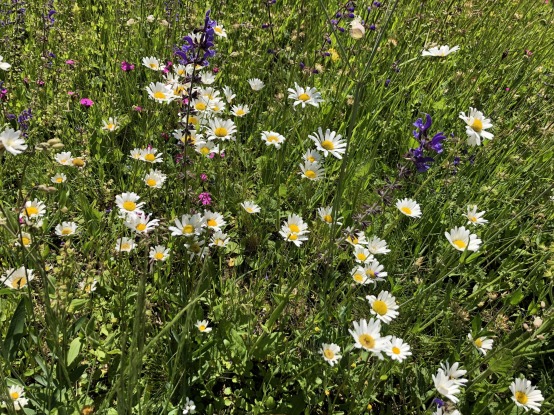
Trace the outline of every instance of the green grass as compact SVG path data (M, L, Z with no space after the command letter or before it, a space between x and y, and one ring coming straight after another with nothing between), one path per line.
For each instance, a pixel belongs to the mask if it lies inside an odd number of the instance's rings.
M358 2L355 9L366 21L366 35L358 41L326 24L338 10L335 1L284 0L268 7L264 2L107 1L103 0L54 1L54 25L43 18L50 6L29 0L19 18L11 1L2 0L1 48L0 53L13 67L0 73L8 97L1 103L3 128L21 128L11 116L31 107L26 151L19 155L0 153L0 277L3 282L8 268L32 268L36 278L21 290L0 287L0 400L6 401L9 385L23 385L28 402L24 414L80 414L88 404L96 414L181 414L187 397L194 401L199 414L359 414L432 414L437 393L432 378L442 362L460 362L469 380L456 406L462 414L519 414L508 389L514 378L525 377L543 393L542 413L554 413L552 312L554 264L554 142L553 138L554 8L540 1L388 1L366 13L371 2ZM209 64L219 69L214 87L229 86L237 96L232 104L248 104L252 112L236 121L236 141L219 142L226 157L203 158L190 147L177 146L171 132L180 127L180 103L160 104L149 99L144 87L162 77L140 64L147 55L178 62L173 50L192 29L201 26L206 9L227 29L228 39L216 38L216 55ZM387 290L397 298L399 317L381 328L381 334L398 336L411 346L412 356L400 363L353 348L352 322L372 317L366 297ZM170 236L175 217L204 210L197 195L209 191L213 204L204 208L223 213L231 242L224 249L212 247L204 259L193 257L180 236ZM350 273L355 264L345 231L348 226L386 240L392 252L377 257L389 276L375 286L354 284ZM308 137L320 128L336 131L349 142L344 159L325 158L325 179L313 182L299 176L302 154L315 147ZM417 173L405 154L415 145L412 123L427 114L434 118L430 133L445 132L444 150L426 173ZM160 226L146 236L137 237L120 220L115 200L122 192L136 192ZM486 211L487 225L470 229L484 241L477 253L455 251L443 233L468 221L462 216L471 203ZM492 120L494 139L474 148L466 145L465 123L457 116L472 106ZM32 244L28 249L15 244L30 229L17 221L23 204L37 198L47 205L43 226L31 230ZM283 240L278 231L289 214L299 214L309 226L308 240L300 248ZM294 108L286 90L295 84L317 88L325 101L318 107ZM150 164L130 159L129 151L149 145L163 153L163 163ZM421 219L406 218L395 207L396 200L413 197L422 207ZM327 365L319 352L323 343L338 343L343 357L336 366ZM422 49L445 44L462 48L445 58L422 58ZM162 189L147 189L142 178L153 167L168 175ZM87 161L83 168L58 165L53 155L67 150ZM494 339L493 349L483 357L467 339L469 333ZM79 234L66 240L55 235L54 228L63 221L76 221ZM262 131L277 131L287 138L281 149L266 146L260 137ZM328 226L317 216L317 208L330 205L343 224ZM172 249L167 262L151 262L149 248L159 244ZM137 246L130 254L114 252L117 238L134 237ZM100 129L107 117L118 117L119 127L113 134ZM254 199L262 212L249 216L239 204ZM49 178L60 171L67 175L67 182L54 186ZM265 88L252 92L247 79L262 78ZM212 332L200 333L194 323L208 319ZM87 294L78 283L97 281L97 290ZM124 60L135 64L135 71L123 72L119 66ZM95 102L88 110L78 103L85 96ZM340 55L336 62L324 55L331 47ZM40 144L57 138L64 148ZM188 163L175 162L181 152Z

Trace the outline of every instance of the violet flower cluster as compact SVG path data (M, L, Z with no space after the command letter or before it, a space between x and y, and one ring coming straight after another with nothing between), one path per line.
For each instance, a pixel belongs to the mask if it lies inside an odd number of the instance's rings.
M431 138L429 138L429 130L432 124L432 119L430 115L426 113L425 117L426 119L425 124L420 117L413 125L417 128L413 132L415 139L419 142L419 146L416 148L411 148L406 156L407 159L413 161L418 172L425 172L429 169L432 162L434 162L434 158L426 155L426 152L433 152L439 154L443 152L442 141L446 139L446 136L441 132L437 133Z
M175 54L179 56L183 65L192 64L204 66L209 66L208 59L215 56L215 50L213 50L215 33L214 29L217 24L218 23L210 18L210 10L208 10L205 17L204 27L196 30L182 39L186 43L180 47L175 49Z

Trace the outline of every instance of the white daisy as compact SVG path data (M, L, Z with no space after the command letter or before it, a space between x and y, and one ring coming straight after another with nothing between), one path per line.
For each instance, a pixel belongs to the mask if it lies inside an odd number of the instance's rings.
M11 128L8 128L0 133L0 149L3 147L5 150L14 155L20 154L27 149L28 146L25 143L24 139L20 138L21 133L20 129L16 131Z
M370 252L375 255L380 254L386 254L390 252L390 249L387 248L387 242L375 236L373 236L368 242L367 246Z
M321 154L314 150L309 150L303 155L303 159L312 163L318 163L320 162L322 158Z
M79 283L79 288L86 293L89 294L95 291L96 291L97 285L98 284L97 280L93 279L93 281L89 283L87 280L84 280Z
M265 85L264 82L257 78L252 78L254 79L249 79L248 82L253 91L259 91L264 88Z
M469 339L478 350L480 352L484 355L486 355L487 351L492 349L494 340L486 337L479 337L475 339L472 337L471 333L468 333L468 337Z
M147 162L154 163L159 163L163 162L163 154L161 153L157 153L157 149L155 148L149 147L151 148L142 149L140 152L140 159Z
M374 260L373 256L368 249L361 245L355 245L354 248L354 254L357 263L366 263Z
M192 72L189 73L186 66L181 64L178 64L173 66L173 71L175 75L182 77L186 75L190 75Z
M445 57L450 54L459 50L461 48L458 46L456 46L451 49L447 45L443 45L439 47L433 47L428 50L424 50L422 53L422 56Z
M362 348L365 350L370 351L380 356L380 352L384 349L384 339L380 336L381 322L372 318L369 322L362 318L359 322L353 321L354 330L349 329L350 334L354 337L355 343L354 347L358 348Z
M465 112L460 112L459 118L461 118L466 124L466 134L468 135L467 144L471 146L480 145L481 143L481 138L492 140L494 136L493 134L485 130L492 127L492 124L490 119L484 117L483 113L474 108L470 107L470 111L469 116L466 116Z
M388 273L382 270L385 268L375 259L363 265L365 274L368 279L368 282L375 284L380 281L384 281Z
M226 223L222 214L218 212L205 211L204 213L203 220L207 228L216 231L221 231L225 227Z
M437 375L431 375L437 392L444 396L450 400L454 403L456 403L460 400L454 395L460 394L460 384L456 383L451 379L444 373L443 369L438 369Z
M473 251L478 251L479 248L482 242L475 234L470 234L469 230L462 226L463 227L455 227L449 232L445 232L445 236L453 247L458 250L462 252L466 250Z
M154 247L150 247L149 254L150 259L154 261L164 261L169 257L170 249L162 245L157 245Z
M231 109L232 114L238 117L242 117L246 115L250 112L249 106L247 105L233 105L232 110Z
M214 29L214 33L218 36L227 38L227 34L223 26L224 25L218 24L212 29Z
M11 400L14 407L15 411L19 411L23 408L28 405L28 399L24 397L25 392L22 386L16 385L12 385L8 390L8 394ZM1 62L1 56L0 59Z
M114 131L119 128L119 125L117 123L117 118L113 117L109 117L108 120L108 121L103 120L103 125L102 129L110 132Z
M153 57L144 57L142 60L142 64L150 69L157 71L159 71L163 69L160 64L159 60L157 58Z
M137 203L140 198L136 193L131 192L127 192L116 196L116 204L119 208L122 215L131 213L140 214L145 213L142 209L144 202Z
M145 175L144 180L144 182L148 187L153 188L161 188L167 178L167 176L160 171L158 170L152 169Z
M15 289L20 289L24 287L31 281L34 279L33 270L31 269L27 269L23 266L17 269L7 269L5 274L1 278L5 285L10 288Z
M173 236L187 236L200 235L202 231L203 226L205 225L202 216L198 213L197 213L193 215L185 214L184 216L183 214L180 220L176 218L175 221L175 226L169 227L169 230L171 230Z
M230 140L235 140L234 136L236 129L235 123L231 120L224 120L217 117L209 121L207 133L209 139L219 139L223 141Z
M300 164L301 172L301 176L310 180L316 181L321 179L325 176L325 172L323 166L318 163L313 163L305 161L306 162Z
M117 239L115 249L117 253L122 252L130 252L135 247L135 243L133 239L125 237L123 237Z
M214 83L215 81L215 76L213 73L209 72L203 72L199 74L201 82L206 85L210 85Z
M374 315L380 320L384 323L388 324L395 318L399 315L397 309L400 307L396 304L395 297L391 295L388 291L381 291L377 297L371 295L365 296L371 307L370 313Z
M272 145L278 149L280 148L282 143L284 143L285 139L285 137L278 133L273 131L263 131L261 134L261 138L266 144L268 146Z
M210 111L210 100L205 97L201 96L197 98L196 98L191 101L191 107L195 109L197 113L202 114L211 112ZM190 119L190 115L189 118L189 123L191 123Z
M27 201L24 206L22 212L20 213L20 217L24 217L27 219L37 219L43 216L46 212L46 207L44 203L35 198L33 201Z
M341 224L343 223L339 221L343 218L341 217L334 221L332 216L332 207L328 206L329 207L322 207L318 208L317 212L319 216L322 221L331 226L334 222L338 225L343 225Z
M308 136L316 145L317 149L322 152L325 157L326 157L330 154L338 159L342 159L342 155L346 153L346 141L342 140L342 136L333 131L327 129L324 134L321 127L319 127L318 132Z
M351 271L351 276L354 281L358 284L365 285L371 282L365 273L364 269L363 267L358 265L354 267Z
M197 321L195 325L201 333L208 333L212 331L212 329L213 328L209 327L209 323L207 320L203 320L201 321Z
M55 228L55 231L56 235L61 236L70 236L75 234L77 230L77 224L74 222L62 222L62 224L58 224Z
M323 102L321 95L315 88L306 88L300 87L295 81L295 88L289 88L288 90L289 94L288 99L294 99L295 101L293 105L294 107L300 104L304 108L308 104L313 106L318 107L320 102Z
M182 413L184 415L192 414L196 413L196 406L193 401L186 397L185 400L185 404Z
M530 380L517 378L512 382L509 388L512 393L512 399L518 407L522 407L526 412L530 409L536 412L540 412L540 408L544 399L540 390L538 390L534 385L533 387Z
M286 224L284 224L279 232L285 241L288 241L293 243L298 247L300 247L302 243L308 240L307 234L303 233L296 233L292 231L291 230Z
M195 151L209 158L213 154L220 154L219 146L212 141L206 141L200 140L195 143Z
M9 69L11 66L12 65L4 61L2 56L0 56L0 69L4 70L5 71L9 70Z
M233 92L228 86L224 86L223 88L223 92L228 103L231 103L232 101L236 96Z
M159 224L159 219L154 219L150 220L150 215L138 214L132 213L128 214L124 223L126 227L140 234L146 234L155 229Z
M204 258L209 252L208 246L204 246L204 242L202 239L201 241L197 240L193 240L189 243L186 243L185 246L190 254L192 258L196 257L200 258Z
M210 246L225 247L228 243L230 239L229 239L228 235L222 232L218 231L212 235Z
M65 174L61 173L57 173L57 174L51 177L51 182L55 184L59 184L63 183L67 180L67 176Z
M366 245L369 243L368 242L364 233L362 232L356 232L351 228L350 227L346 229L346 231L347 235L345 240L350 244L353 246L362 245Z
M328 344L323 343L321 348L319 352L323 355L324 360L328 362L333 367L341 358L340 351L340 347L334 343Z
M251 214L255 213L259 213L261 209L257 204L252 201L244 201L246 202L242 202L241 205L245 211Z
M54 157L55 161L62 165L72 165L73 159L71 155L71 152L63 152L56 154Z
M450 366L449 362L445 362L440 364L440 370L442 370L447 377L455 383L462 386L469 381L462 377L468 372L460 368L460 363L456 362Z
M489 222L488 221L482 217L486 212L487 211L477 212L478 209L476 205L469 205L467 208L467 213L463 216L467 216L468 220L467 224L482 225L483 225Z
M406 198L397 201L396 206L403 214L409 217L417 218L421 217L421 210L419 205L416 201L411 199Z
M21 232L21 234L17 236L17 239L15 243L18 246L28 247L31 246L32 242L32 235L29 233L25 232Z
M174 93L172 89L164 84L159 82L153 83L152 81L146 89L148 93L150 98L155 100L156 102L163 103L168 103L175 99Z
M409 344L403 342L403 340L394 336L392 336L388 338L387 337L383 351L393 360L401 361L405 360L408 356L412 355Z

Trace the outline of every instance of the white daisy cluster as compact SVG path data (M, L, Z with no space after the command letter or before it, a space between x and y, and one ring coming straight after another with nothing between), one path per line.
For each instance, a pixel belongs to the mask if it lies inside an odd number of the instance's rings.
M463 226L459 227L455 227L448 232L445 232L445 236L454 248L462 252L466 250L471 251L478 251L482 242L475 234L470 233L470 231ZM463 215L468 219L468 224L481 225L488 223L488 221L482 217L486 213L485 211L477 212L477 206L473 205L467 206L467 213Z

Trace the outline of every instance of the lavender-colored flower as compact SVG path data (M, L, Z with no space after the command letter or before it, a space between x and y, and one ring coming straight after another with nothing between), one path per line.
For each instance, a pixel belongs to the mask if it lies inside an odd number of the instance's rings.
M85 107L88 108L92 107L94 104L94 103L91 99L87 98L83 98L80 100L80 104Z
M421 135L426 136L427 134L427 130L431 127L432 123L432 119L430 115L425 113L426 121L424 124L421 118L417 119L415 123L412 124L419 130L414 130L413 134L416 139L420 139L419 138Z
M131 71L135 69L135 65L126 61L122 61L121 64L121 70L127 72Z
M71 59L69 59L65 61L66 64L71 66L75 64L75 61Z
M425 148L429 150L436 151L434 152L439 153L443 152L442 141L446 139L446 137L442 132L438 132L440 133L435 134L431 140L425 143Z

